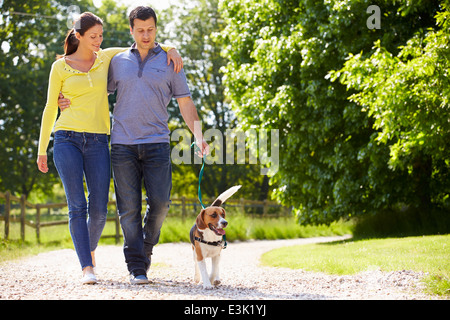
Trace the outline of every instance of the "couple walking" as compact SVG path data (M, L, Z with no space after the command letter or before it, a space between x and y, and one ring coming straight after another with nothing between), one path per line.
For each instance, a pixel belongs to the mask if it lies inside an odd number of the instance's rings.
M42 118L37 164L40 172L47 173L47 149L52 131L54 126L54 163L64 186L69 212L69 229L83 273L82 284L97 283L94 271L95 263L95 251L106 221L111 165L113 173L118 212L124 238L124 253L132 284L148 283L147 273L150 266L153 246L158 244L161 226L169 210L172 183L167 106L172 97L176 98L183 118L190 129L194 134L194 122L199 120L182 67L181 58L173 47L162 46L155 42L157 30L157 16L151 7L139 6L129 13L130 32L136 42L129 48L118 48L100 49L103 33L103 24L100 18L88 12L82 14L67 35L64 48L65 54L53 63L50 75L47 101ZM113 114L113 123L111 131L107 94L117 92L117 100ZM142 180L146 190L147 206L143 226L141 217L142 199ZM207 154L209 147L200 133L195 136L202 154ZM83 179L85 179L88 195L88 202L85 197ZM111 156L108 145L108 134L111 134ZM62 112L56 121L59 103Z

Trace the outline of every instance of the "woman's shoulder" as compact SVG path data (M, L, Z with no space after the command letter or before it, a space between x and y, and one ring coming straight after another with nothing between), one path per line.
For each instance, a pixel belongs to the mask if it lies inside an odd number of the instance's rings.
M59 56L53 63L52 65L55 66L63 66L65 63L65 57L63 56Z
M60 72L60 71L64 70L65 65L65 61L64 56L61 56L57 58L52 64L51 70Z

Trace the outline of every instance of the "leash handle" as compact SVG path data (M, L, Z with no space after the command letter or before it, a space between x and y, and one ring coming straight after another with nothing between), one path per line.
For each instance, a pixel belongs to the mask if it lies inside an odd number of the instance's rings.
M199 179L198 194L198 198L201 205L204 210L207 207L203 204L202 200L201 185L201 181L203 176L205 163L205 158L203 155L202 160L202 166L199 175ZM201 154L201 151L197 144L196 145L195 141L191 144L191 148L194 148L195 151L200 151Z

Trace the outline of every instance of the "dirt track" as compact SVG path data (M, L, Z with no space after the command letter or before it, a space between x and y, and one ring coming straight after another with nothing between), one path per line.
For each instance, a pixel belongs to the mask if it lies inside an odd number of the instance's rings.
M193 282L193 262L190 244L183 243L161 244L155 247L152 268L148 274L151 284L138 286L130 284L121 246L105 246L97 248L97 275L100 282L95 285L80 285L81 272L74 250L67 249L43 253L33 257L0 265L0 299L16 300L23 299L105 299L109 300L118 299L186 299L190 300L205 299L295 299L318 300L351 299L357 300L378 299L397 299L408 300L437 298L425 294L421 291L423 274L406 271L391 272L387 273L376 270L368 271L352 276L333 276L319 273L279 268L262 267L258 264L261 254L272 249L284 246L338 240L343 237L325 237L319 238L267 241L255 241L230 243L227 249L223 251L220 265L222 284L214 289L206 290Z

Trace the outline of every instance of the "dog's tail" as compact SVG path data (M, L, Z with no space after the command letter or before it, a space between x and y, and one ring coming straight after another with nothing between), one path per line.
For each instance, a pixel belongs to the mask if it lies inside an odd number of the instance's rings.
M216 200L212 203L212 206L220 206L230 197L236 192L237 192L241 185L237 185L230 188L218 196Z

